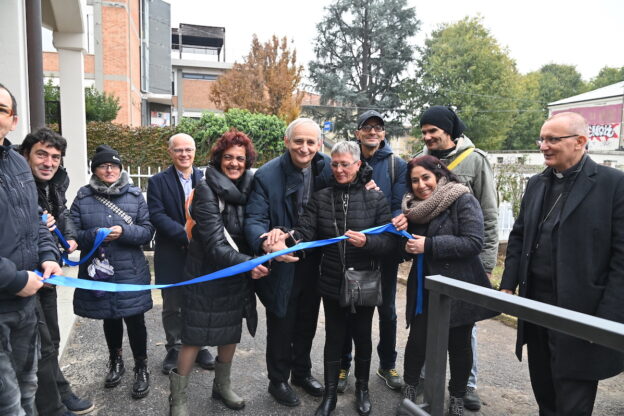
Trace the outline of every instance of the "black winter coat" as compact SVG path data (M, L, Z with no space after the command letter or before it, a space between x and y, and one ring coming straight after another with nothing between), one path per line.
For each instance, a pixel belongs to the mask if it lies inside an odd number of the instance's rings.
M250 250L245 241L243 227L244 209L253 178L251 171L247 170L242 178L235 183L212 166L208 166L204 177L195 189L190 211L196 223L193 229L187 257L185 271L187 280L250 260ZM254 336L257 325L256 301L251 277L246 273L188 286L185 286L185 304L182 311L184 324L181 340L184 344L201 346L205 345L216 346L238 343L241 338L242 319L246 318L249 332ZM235 250L228 242L225 236L224 226L238 247L239 251ZM224 202L222 213L219 205L219 198Z
M118 239L102 244L108 259L114 268L114 274L110 281L114 283L149 284L151 279L148 263L140 246L149 243L155 230L149 220L148 209L140 188L126 184L121 187L118 195L109 196L110 200L130 216L134 223L130 225L104 205L95 199L96 191L89 185L80 188L71 208L71 217L78 229L78 243L81 248L81 258L91 250L98 228L109 228L115 225L122 226L123 232ZM93 290L76 289L74 293L74 314L95 319L112 319L137 315L152 309L151 292L147 290L126 292L105 292L100 296ZM87 268L91 262L88 261L79 266L78 278L89 279Z
M391 219L390 208L386 197L379 191L367 191L364 186L370 179L373 170L364 163L355 181L345 185L336 183L332 177L331 186L314 193L295 229L295 239L309 241L332 238L342 235L348 230L358 231L389 223ZM381 257L397 248L397 239L394 235L387 233L372 235L367 235L367 241L364 247L358 248L344 241L322 247L321 269L318 288L321 295L338 300L343 277L343 261L338 244L345 246L346 268L352 268L356 270L373 270L378 268ZM336 219L337 232L334 224L334 214ZM334 202L332 209L332 198Z
M560 216L557 238L554 244L557 248L553 261L556 270L553 279L556 301L556 306L614 321L624 323L624 173L615 169L599 165L588 157L577 177L563 206ZM533 176L528 182L519 213L509 238L501 289L514 290L518 287L520 296L526 297L531 283L529 268L539 222L550 168L541 174ZM624 370L624 353L554 331L550 331L557 359L553 362L553 372L558 377L589 380L604 379L618 374ZM519 321L516 354L521 360L523 346L526 341L524 321Z
M411 234L422 235L426 236L424 257L425 275L441 275L484 287L492 288L479 257L483 243L484 228L482 211L478 202L472 194L463 194L445 211L432 220L429 224L419 224L409 223L407 231ZM451 303L450 327L454 327L466 325L498 315L496 312L452 298ZM407 291L406 321L408 328L416 310L417 276L417 263L414 259L408 279ZM428 291L425 289L423 311L426 313Z
M42 222L38 214L37 192L31 170L24 158L10 147L10 142L4 138L4 145L0 147L0 313L24 310L26 306L33 301L33 297L20 297L15 294L22 290L28 281L27 271L34 271L43 261L58 261L59 254L51 235L46 226Z

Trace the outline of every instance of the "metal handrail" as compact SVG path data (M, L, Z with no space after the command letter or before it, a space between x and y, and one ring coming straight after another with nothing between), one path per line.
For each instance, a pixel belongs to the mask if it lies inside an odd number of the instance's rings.
M434 416L444 415L444 399L446 371L446 357L447 353L451 297L496 311L516 316L520 319L591 342L624 352L624 324L497 291L443 276L426 276L425 287L429 292L429 299L426 361L427 375L424 388L425 404L419 405L404 401L399 408L399 415L428 416L427 409Z

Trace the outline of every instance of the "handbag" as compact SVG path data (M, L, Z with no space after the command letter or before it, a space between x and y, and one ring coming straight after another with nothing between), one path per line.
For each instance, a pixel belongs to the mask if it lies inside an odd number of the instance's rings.
M352 268L346 268L346 241L339 241L338 246L342 262L343 270L343 279L341 285L339 297L339 303L341 307L350 307L350 313L356 313L355 306L378 306L382 304L381 278L381 273L379 267L372 270L355 270ZM332 214L336 235L341 235L337 226L335 211L335 196L332 192ZM343 206L345 221L345 231L346 229L346 219L349 193L345 193Z

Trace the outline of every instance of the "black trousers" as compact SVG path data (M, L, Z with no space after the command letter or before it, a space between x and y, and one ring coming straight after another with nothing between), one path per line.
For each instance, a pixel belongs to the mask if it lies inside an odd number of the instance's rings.
M117 319L104 319L103 325L106 341L111 355L122 348L123 332L123 322L125 322L132 352L135 359L143 359L147 358L147 333L145 324L144 313Z
M317 288L319 260L317 256L311 256L297 264L286 315L282 317L278 317L268 309L266 310L267 332L266 358L269 381L276 383L288 381L291 374L296 378L303 378L310 375L312 366L310 355L312 344L316 331L320 301Z
M533 390L539 409L539 415L544 416L580 416L592 414L598 384L598 380L583 380L562 378L553 373L553 364L556 358L556 351L554 347L552 331L536 325L525 323L525 331L526 335L529 370Z
M67 410L61 401L72 393L69 383L61 372L58 361L60 338L57 307L57 297L56 288L48 288L44 287L38 291L37 298L38 329L41 342L41 357L39 361L37 374L38 382L38 387L35 397L35 403L39 414L49 416L63 415Z
M472 358L471 335L474 324L450 328L448 342L449 363L450 369L449 391L452 396L457 397L463 397L466 392L467 384L472 366ZM418 384L421 370L425 362L426 348L427 322L427 314L423 313L412 318L404 359L404 379L407 384L415 385Z
M366 361L371 359L372 351L372 342L371 338L372 326L372 321L375 307L356 306L356 314L352 314L349 307L341 307L338 301L327 297L323 297L323 301L325 316L325 330L326 334L324 350L324 360L328 362L340 360L343 352L343 345L348 336L347 329L350 328L350 333L355 345L355 357L356 361L362 360ZM361 378L365 376L356 374L356 377L360 376Z

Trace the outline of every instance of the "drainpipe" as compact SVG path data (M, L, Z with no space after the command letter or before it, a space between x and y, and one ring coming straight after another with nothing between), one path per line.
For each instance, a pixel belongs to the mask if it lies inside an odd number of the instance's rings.
M28 70L29 101L30 105L30 126L31 132L45 126L44 95L43 81L42 46L42 25L41 0L29 0L25 2L26 10L27 50Z

